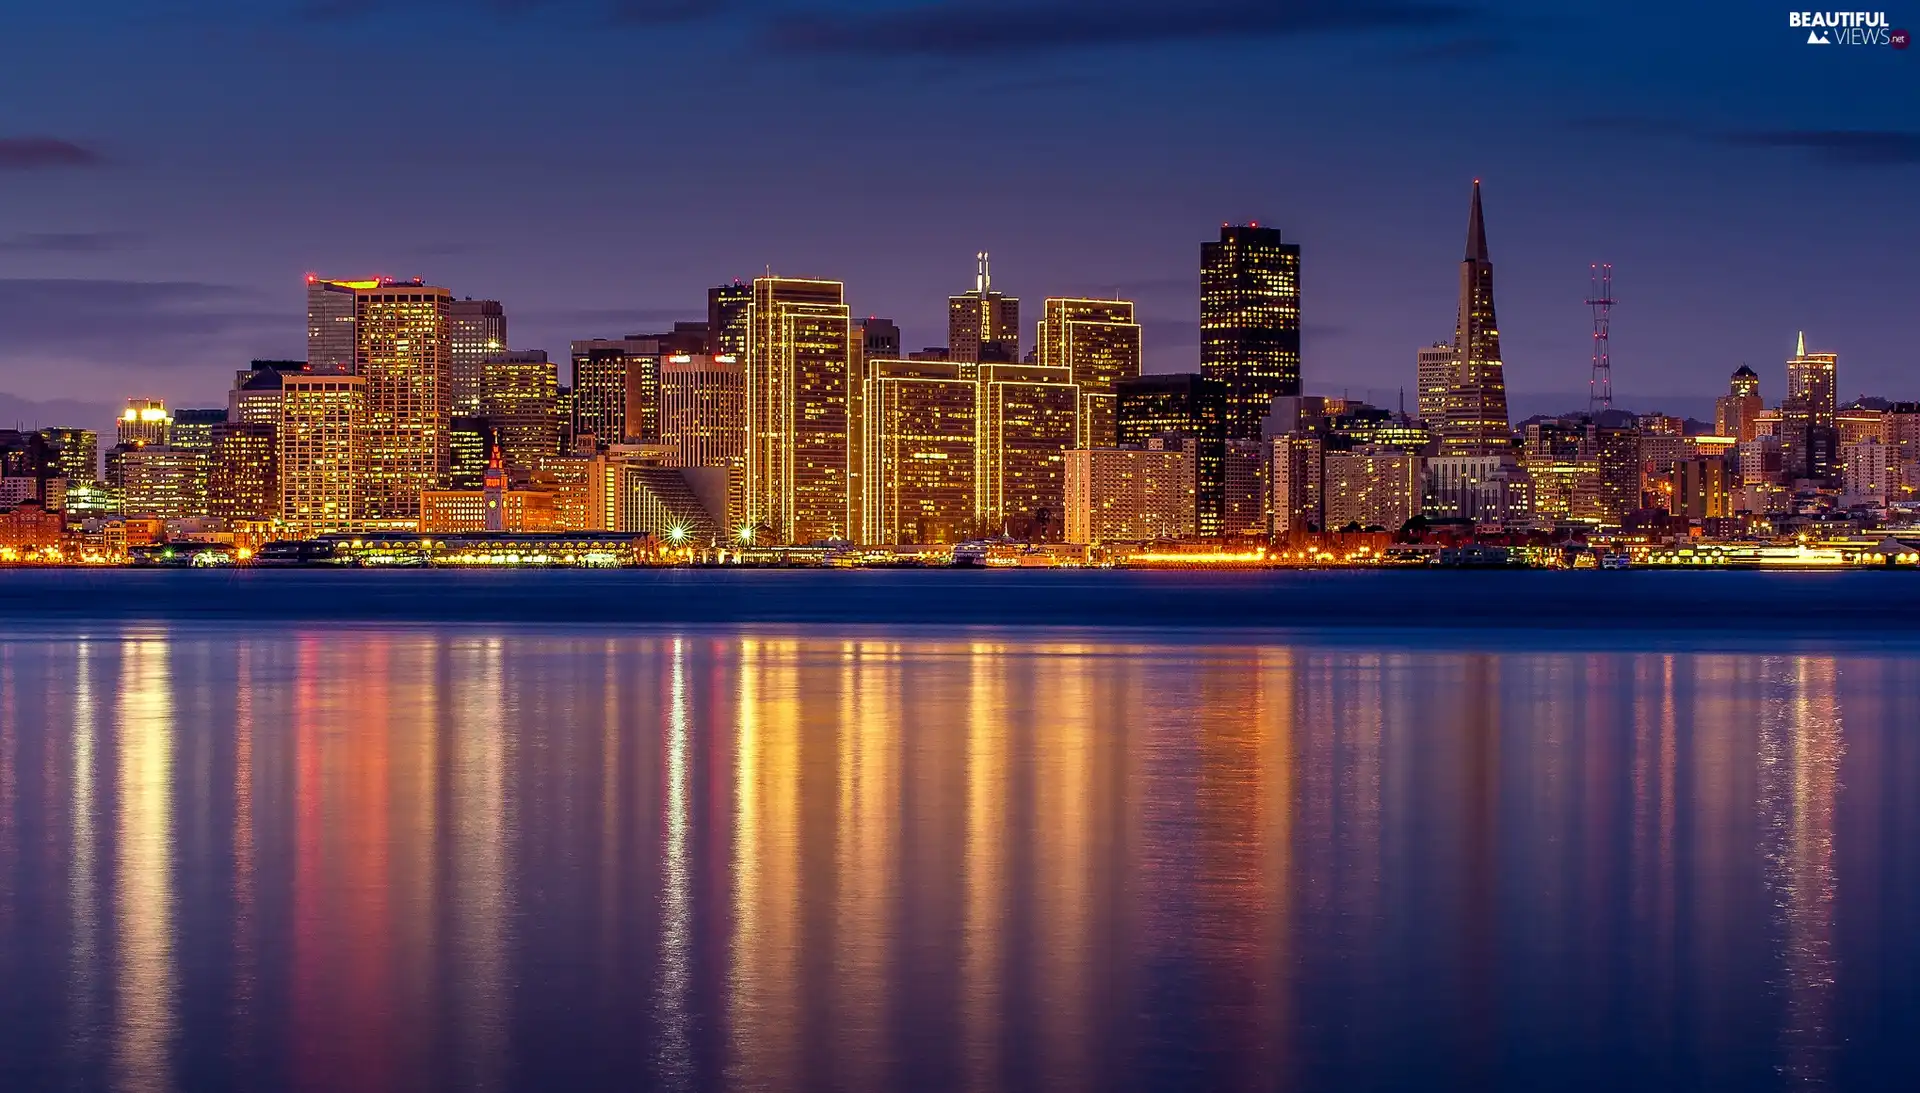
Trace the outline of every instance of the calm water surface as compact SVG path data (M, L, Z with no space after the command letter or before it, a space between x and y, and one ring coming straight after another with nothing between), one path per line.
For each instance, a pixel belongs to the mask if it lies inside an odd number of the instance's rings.
M1920 654L1909 644L1745 642L1668 633L1654 646L1580 645L1521 625L1473 633L1076 630L755 623L584 627L500 621L434 622L425 602L413 621L168 621L149 604L90 619L9 618L0 632L0 1090L587 1090L1910 1089L1920 1086Z

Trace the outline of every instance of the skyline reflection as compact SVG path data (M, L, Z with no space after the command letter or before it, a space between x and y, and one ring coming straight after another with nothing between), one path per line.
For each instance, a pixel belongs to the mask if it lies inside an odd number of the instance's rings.
M0 640L0 973L14 988L0 1007L0 1085L162 1090L266 1083L314 1090L427 1088L1292 1089L1406 1084L1783 1087L1834 1084L1898 1058L1913 1011L1871 1020L1900 989L1883 953L1910 967L1920 876L1910 865L1918 664L1902 657L1384 648L1057 635L920 636L762 631L599 635L392 628L259 635L146 628Z

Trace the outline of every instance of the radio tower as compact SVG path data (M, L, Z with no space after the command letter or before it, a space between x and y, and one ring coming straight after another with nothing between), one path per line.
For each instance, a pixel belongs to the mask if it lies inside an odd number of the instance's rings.
M1611 408L1612 395L1609 346L1610 309L1615 302L1611 294L1611 264L1597 264L1590 267L1590 297L1584 302L1592 308L1593 323L1592 366L1590 382L1589 415L1596 415Z

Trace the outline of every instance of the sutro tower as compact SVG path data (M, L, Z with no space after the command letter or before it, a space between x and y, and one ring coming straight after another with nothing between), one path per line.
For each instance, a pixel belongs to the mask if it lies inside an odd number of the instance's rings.
M1590 297L1584 302L1592 308L1593 323L1589 413L1596 414L1611 408L1612 397L1609 343L1610 309L1615 302L1611 294L1611 264L1596 264L1590 267Z

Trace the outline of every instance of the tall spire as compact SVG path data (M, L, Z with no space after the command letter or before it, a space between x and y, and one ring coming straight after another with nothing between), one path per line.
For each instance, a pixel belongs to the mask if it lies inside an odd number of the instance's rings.
M1476 178L1473 184L1470 218L1468 227L1466 256L1468 260L1488 261L1490 256L1485 234L1480 187L1480 180Z
M1798 337L1798 342L1796 352L1796 357L1805 357L1806 355L1804 335L1804 331L1800 331Z
M984 296L991 288L989 256L988 252L983 251L977 253L976 293Z

